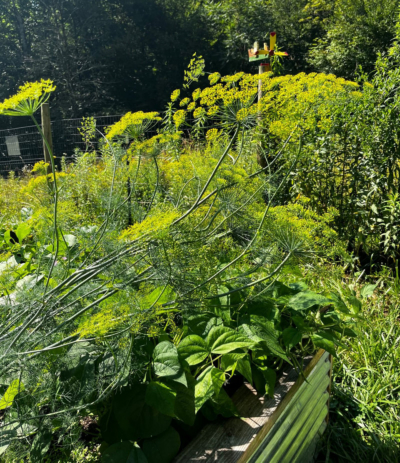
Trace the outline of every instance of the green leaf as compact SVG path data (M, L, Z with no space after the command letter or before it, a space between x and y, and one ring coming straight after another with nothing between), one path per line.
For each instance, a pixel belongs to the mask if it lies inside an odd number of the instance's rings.
M247 337L227 327L221 326L216 327L212 328L206 339L207 344L210 351L215 354L225 354L239 348L249 348L255 343Z
M4 410L12 405L15 397L18 393L24 390L24 387L22 383L17 379L10 384L3 396L0 400L0 410Z
M212 373L212 371L216 367L210 366L200 374L197 380L195 387L195 407L196 413L208 399L212 397L215 391Z
M206 343L200 336L196 335L189 335L182 340L178 346L178 352L180 356L188 362L188 364L192 366L201 363L210 353L207 347Z
M352 313L356 315L359 313L362 307L362 302L355 296L350 296L348 299L348 301L352 308Z
M71 248L77 244L77 240L76 236L72 235L63 235L64 239L67 244L68 247Z
M37 434L37 435L33 441L30 453L30 458L33 463L40 463L44 461L44 458L48 451L52 440L52 433L47 432Z
M265 393L269 395L271 397L273 397L275 388L276 380L276 372L274 369L266 367L258 367L261 371L263 375L265 382Z
M162 434L150 439L145 440L142 445L143 451L147 459L148 463L170 463L178 453L181 446L180 437L177 431L171 427Z
M146 404L146 394L147 386L144 384L135 383L130 387L126 387L122 388L121 392L115 394L113 399L111 413L103 416L100 421L100 426L103 438L110 444L116 443L121 440L134 441L155 436L165 431L169 426L171 422L171 417L162 414L156 409Z
M215 368L211 370L211 376L214 389L214 393L217 397L221 390L221 389L225 382L225 373L219 369Z
M140 448L130 442L121 442L110 446L106 449L102 455L102 463L149 463L145 455Z
M247 354L243 352L244 353L234 353L226 354L221 357L221 367L223 371L231 371L235 369L238 361L244 358Z
M336 309L345 314L350 314L350 310L348 308L345 303L338 294L334 293L330 293L329 297L332 301Z
M175 409L174 408L175 417L190 426L194 424L196 414L195 413L195 390L196 380L190 373L186 372L186 376L188 387L186 387L180 383L173 382L167 379L163 380L168 386L176 392Z
M183 368L180 363L177 349L171 342L165 341L156 346L153 353L153 363L155 374L160 377L167 377L175 381L180 382L187 387L187 383Z
M336 349L335 342L336 340L333 335L327 332L319 332L312 335L311 338L315 346L325 349L328 352L334 356L336 356Z
M366 298L372 295L377 286L376 284L370 284L363 286L363 287L360 292L360 294L362 298Z
M146 392L145 400L146 404L151 406L157 410L161 413L168 416L175 417L175 406L176 392L163 383L153 381L148 384Z
M23 243L22 242L31 232L31 228L25 223L20 223L17 228L15 232L19 240L19 243Z
M218 396L214 396L207 402L206 407L209 403L213 410L216 415L221 415L226 418L234 416L239 416L239 413L236 408L233 402L226 392L222 388Z
M325 306L334 303L329 299L322 295L315 293L311 291L304 291L306 292L301 292L292 297L288 302L288 306L296 310L302 311L309 309L314 306Z
M262 347L266 348L275 355L291 363L285 352L280 345L278 340L279 334L274 327L273 322L269 322L261 317L252 316L252 320L253 324L251 326L247 325L242 325L242 328L249 337L256 342Z
M231 313L230 308L231 302L230 295L223 296L217 296L212 298L207 301L207 305L211 311L221 318L224 322L229 323L231 319ZM218 294L222 294L226 293L230 291L228 287L222 286L218 286Z
M290 349L300 343L302 339L302 332L296 328L291 327L287 327L282 333L282 338L285 345L287 347Z

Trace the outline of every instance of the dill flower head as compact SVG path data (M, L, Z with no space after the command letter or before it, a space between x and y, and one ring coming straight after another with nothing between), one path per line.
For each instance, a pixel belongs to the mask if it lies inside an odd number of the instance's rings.
M0 115L19 116L32 116L37 109L44 103L47 101L51 94L56 88L51 80L42 80L40 82L26 83L18 88L19 90L17 94L3 101L0 105Z
M186 116L186 111L184 110L179 110L174 113L173 118L176 128L178 128L185 122Z
M174 102L179 98L180 94L180 89L177 89L173 91L171 95L171 101Z
M127 136L134 139L138 138L156 122L161 120L158 112L149 112L145 113L142 111L133 113L129 112L123 116L120 120L108 128L106 138L109 140L113 139L117 137Z
M190 102L190 98L183 98L185 99L181 100L180 105L182 107L187 106Z

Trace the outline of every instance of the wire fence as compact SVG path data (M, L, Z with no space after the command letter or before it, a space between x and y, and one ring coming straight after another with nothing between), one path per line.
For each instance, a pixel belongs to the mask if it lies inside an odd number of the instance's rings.
M26 167L31 167L37 162L44 159L43 146L43 141L35 125L20 128L0 130L0 175L6 176L11 171L18 173ZM54 155L58 161L63 156L72 157L76 148L82 149L86 148L78 129L82 127L82 118L78 119L67 119L52 121L51 125ZM95 117L97 128L104 133L104 128L114 123L120 119L121 115L113 115L109 116L101 116ZM94 142L95 146L100 138L100 134Z

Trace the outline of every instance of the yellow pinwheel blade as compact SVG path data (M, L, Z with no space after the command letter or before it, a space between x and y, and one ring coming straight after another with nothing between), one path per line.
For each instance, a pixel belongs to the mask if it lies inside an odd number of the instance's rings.
M276 32L271 32L270 37L270 50L273 51L275 47L276 41Z

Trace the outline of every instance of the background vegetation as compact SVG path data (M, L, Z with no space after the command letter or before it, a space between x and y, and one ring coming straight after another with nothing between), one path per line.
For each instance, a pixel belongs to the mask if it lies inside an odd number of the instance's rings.
M212 0L104 0L100 2L89 0L44 0L40 2L28 0L1 0L0 5L0 36L2 47L0 62L0 94L7 96L13 94L16 88L24 82L40 79L43 75L54 80L58 88L57 96L52 102L53 117L76 117L125 112L129 110L161 110L194 52L205 57L209 70L229 74L241 71L254 72L254 66L248 63L247 50L255 40L263 41L271 31L277 30L279 46L291 55L285 62L283 73L290 74L305 71L328 72L353 80L361 65L366 73L372 72L378 52L385 52L394 39L397 1L299 0L251 0L244 2L233 0L216 1ZM3 118L2 125L12 123Z

